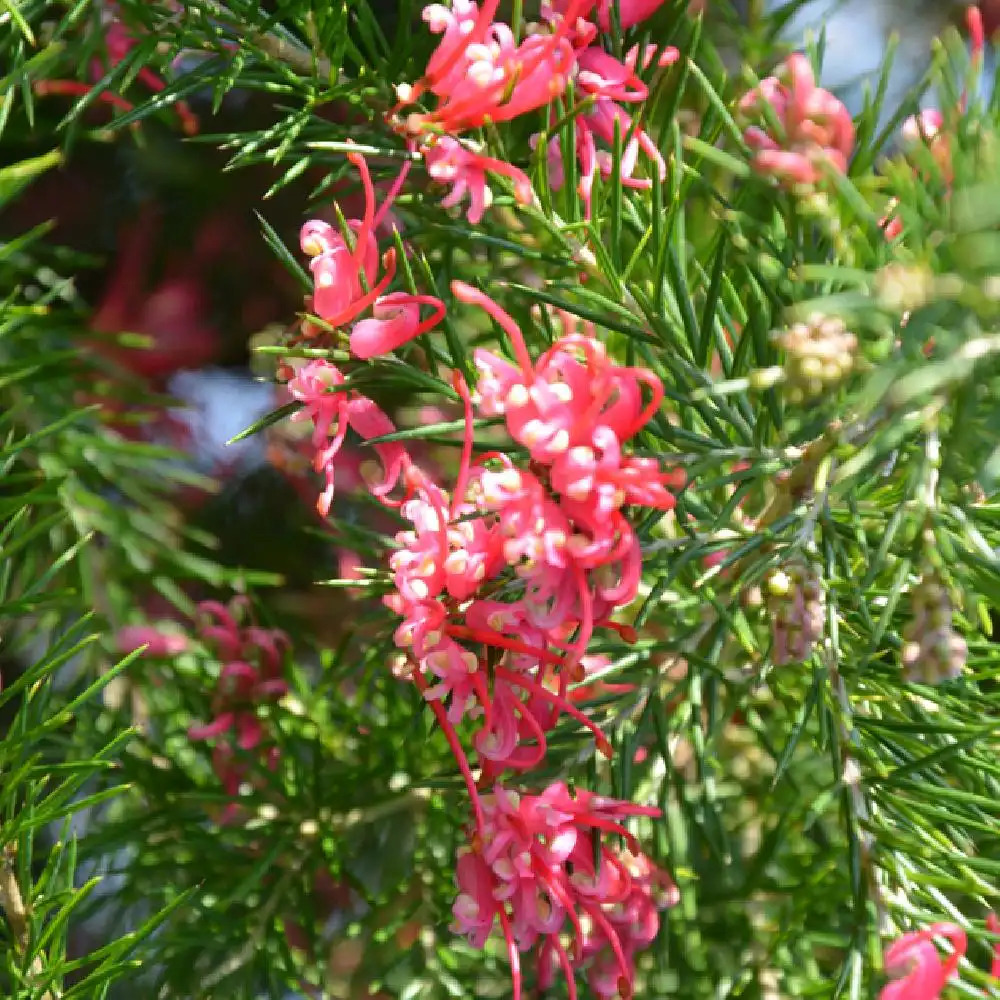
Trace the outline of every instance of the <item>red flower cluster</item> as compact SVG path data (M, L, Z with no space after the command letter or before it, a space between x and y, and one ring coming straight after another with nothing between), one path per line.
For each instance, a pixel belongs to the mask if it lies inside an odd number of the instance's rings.
M654 142L622 109L619 103L640 103L648 97L648 89L635 73L640 51L634 47L622 63L595 44L599 28L609 30L611 5L603 0L597 6L597 25L585 19L595 6L593 0L560 0L542 5L543 24L530 26L520 43L509 25L493 21L498 2L489 0L480 7L474 0L457 0L449 7L434 3L424 9L424 19L442 39L421 82L399 85L400 107L411 105L428 92L438 100L433 112L412 112L404 120L404 131L422 154L430 177L452 187L443 204L447 208L469 197L468 220L477 224L493 199L486 180L487 172L507 176L513 181L516 200L527 205L532 200L531 184L522 169L482 154L460 135L488 123L502 122L551 105L573 81L578 94L589 103L576 118L576 152L581 168L580 192L589 218L594 177L599 169L607 177L612 169L612 153L598 150L597 141L612 147L617 129L622 141L621 174L626 187L648 187L652 180L634 176L640 150L663 179L666 166ZM641 0L619 5L622 27L632 26L652 14L663 0ZM647 46L642 55L643 69L655 62L664 67L677 59L678 51ZM548 151L550 181L559 188L564 178L558 139L551 140Z
M486 295L459 281L452 289L457 299L483 308L509 337L514 361L482 349L474 354L480 375L475 401L460 375L453 380L466 414L466 434L457 482L451 495L397 443L375 444L385 472L371 494L387 505L397 484L405 490L398 510L409 523L389 561L396 589L384 602L402 618L394 637L405 658L402 671L421 690L444 732L468 787L474 815L471 852L460 859L458 920L485 921L481 938L497 920L511 948L518 991L517 949L538 946L541 975L550 977L556 960L568 974L584 970L600 997L630 994L635 953L656 934L660 893L670 880L645 857L614 817L660 814L653 808L603 802L584 792L573 798L560 785L520 803L552 802L552 841L568 846L557 871L540 854L541 888L554 902L542 917L529 891L508 902L491 880L506 868L487 847L499 837L489 826L517 829L517 818L502 818L491 803L513 799L496 781L505 771L527 772L544 762L547 735L565 714L591 733L601 751L610 757L611 747L601 730L580 708L581 694L568 686L587 679L584 657L595 628L610 628L629 638L632 629L611 620L616 610L630 603L639 591L641 549L625 508L671 509L683 475L662 471L655 460L626 453L627 444L659 410L664 390L653 372L614 364L591 329L579 330L564 316L565 334L534 360L515 321ZM385 413L350 386L341 371L325 359L303 365L287 388L304 405L294 418L312 420L316 467L327 479L318 507L326 513L333 493L336 460L350 427L367 441L395 430ZM507 455L491 453L473 462L472 422L477 409L481 416L503 415L511 437L529 453L529 467L520 467ZM360 225L354 249L314 226L309 233L335 268L363 267L370 245L361 242L376 222L371 218ZM575 845L579 827L627 838L628 853L601 846L599 871L594 866L592 846ZM472 742L481 771L478 781L455 728L464 717L482 720ZM557 936L567 919L576 928L577 944L570 958ZM220 718L203 732L223 732L237 724L237 716L222 704ZM329 308L347 316L361 296L339 284L344 299ZM480 797L479 789L496 785L493 796Z
M534 359L516 322L485 294L462 282L452 283L454 297L484 310L507 336L513 360L485 349L474 352L478 379L474 398L460 374L452 382L464 406L466 431L458 475L451 493L399 443L376 443L384 475L371 494L387 506L397 486L403 488L398 510L407 523L389 560L395 590L384 601L401 619L395 633L399 675L411 679L432 709L463 775L471 800L470 846L457 860L456 926L479 946L498 925L510 952L516 997L520 997L520 951L536 949L541 985L548 985L558 963L575 997L575 974L581 972L601 999L632 994L636 954L658 933L658 909L675 901L674 884L641 851L622 823L630 816L658 817L659 809L609 800L556 783L539 794L517 794L499 782L507 772L528 772L544 763L548 734L567 716L592 735L600 752L611 756L610 742L580 705L598 690L617 694L622 686L587 684L588 646L598 627L632 638L633 630L612 617L638 595L643 555L627 509L670 510L683 477L629 451L629 443L661 408L664 389L652 371L615 364L593 330L563 315L564 335ZM575 123L588 214L594 177L612 172L610 148L620 136L623 181L630 187L650 187L650 170L665 175L665 162L651 139L620 106L649 96L636 68L670 64L678 53L649 46L618 61L596 44L599 29L610 25L610 3L597 3L595 24L586 20L595 0L564 0L543 6L543 21L520 37L495 18L497 0L455 0L450 7L430 5L423 17L442 38L420 82L398 88L402 108L429 94L434 107L406 115L401 128L432 178L450 187L445 208L468 199L468 219L477 224L492 201L487 174L508 176L519 202L532 200L531 184L521 169L483 154L463 133L548 107L572 80L587 104ZM387 292L395 274L396 250L379 257L376 232L407 174L402 171L379 209L364 158L353 153L365 192L364 218L348 220L343 233L318 220L305 223L300 239L314 278L310 310L331 327L350 327L350 353L362 360L389 351L438 324L445 308L435 297ZM322 359L299 368L287 388L303 406L294 418L313 422L314 466L327 480L318 508L329 511L337 463L349 427L367 441L395 430L387 415L355 389L339 368ZM473 460L473 417L504 417L508 432L528 458L490 452ZM619 3L619 19L626 27L651 14L662 0ZM479 721L471 740L478 776L456 728L466 718ZM570 926L575 941L569 950L560 935ZM640 152L649 164L645 176L637 176Z
M428 63L424 78L414 86L404 85L398 89L401 102L411 104L426 91L437 97L437 107L430 113L411 112L406 121L407 131L415 137L427 132L458 134L491 123L505 122L544 106L564 91L576 57L568 36L578 18L592 6L594 0L570 0L565 15L551 30L530 31L519 43L509 25L493 21L500 0L487 0L481 8L474 0L455 0L451 7L432 3L422 14L432 31L444 37Z
M565 784L557 781L539 795L520 795L496 783L491 793L482 797L483 831L475 847L461 850L455 870L460 892L454 904L455 930L466 935L473 945L481 948L497 923L508 940L515 977L515 996L519 990L518 951L539 949L539 987L550 987L556 962L564 971L571 1000L576 998L574 969L585 969L592 990L600 999L631 995L635 954L655 938L659 924L658 910L677 901L676 889L670 877L645 857L620 820L633 815L657 816L658 810L596 796L583 790L572 795ZM629 847L616 851L601 842L595 852L593 836L619 835ZM572 954L568 953L559 936L568 922L573 932Z
M308 419L313 422L312 444L315 450L314 469L324 474L326 485L317 502L317 510L324 517L328 514L334 493L337 459L350 427L365 440L393 432L396 428L386 414L369 399L345 386L344 377L337 367L325 360L315 360L304 366L288 383L288 390L294 399L303 403L303 408L292 415L292 421ZM382 482L371 487L373 495L382 500L393 490L403 470L406 457L403 447L398 444L377 444L375 449L383 464L385 474Z
M547 734L565 714L590 732L602 752L610 756L610 745L597 725L578 707L568 685L587 676L581 661L596 627L613 628L628 637L632 630L610 620L615 610L632 602L638 591L641 566L640 546L624 509L629 506L668 510L675 504L671 489L684 483L681 474L663 472L654 460L626 454L623 447L652 417L662 402L663 388L651 372L615 365L597 338L570 330L534 361L515 321L487 296L461 281L452 283L457 299L483 307L509 336L515 362L481 349L474 356L480 373L475 402L459 378L455 383L465 401L468 433L455 493L451 496L418 467L408 462L403 478L409 495L399 510L412 526L396 536L399 547L390 560L396 590L385 603L402 618L395 640L406 655L405 672L421 690L447 737L468 785L475 817L472 852L460 863L459 882L475 881L481 906L490 851L491 798L482 799L477 788L493 783L504 771L528 771L543 763ZM557 935L565 919L575 920L577 895L567 889L543 918L524 917L517 904L474 912L464 902L455 915L491 927L496 917L513 953L535 944L530 929L541 919L549 951L565 969L586 965L593 981L604 981L602 996L629 992L633 954L656 926L655 907L647 907L638 880L609 886L605 904L622 905L621 924L578 933L579 950L572 962L561 951ZM484 416L503 415L512 438L529 452L530 468L519 468L509 455L493 453L471 463L473 406ZM482 773L477 783L455 727L465 717L483 720L473 740ZM588 793L573 801L555 786L541 796L558 797L563 809L583 823ZM604 947L614 956L613 989L602 977ZM658 810L616 804L617 815L658 815ZM591 826L621 833L605 816ZM609 861L607 873L624 871L623 864ZM574 860L573 871L584 872L587 866Z

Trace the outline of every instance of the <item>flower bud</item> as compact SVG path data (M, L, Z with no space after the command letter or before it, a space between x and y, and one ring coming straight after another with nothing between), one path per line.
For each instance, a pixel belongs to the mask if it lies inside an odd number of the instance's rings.
M934 685L959 677L966 662L968 650L965 640L954 630L952 607L948 592L942 580L936 576L928 576L915 587L911 596L912 618L903 629L901 662L905 679L912 682Z
M857 345L857 337L848 330L842 320L836 317L815 315L775 336L776 343L787 353L784 370L788 396L792 403L802 403L813 399L836 387L852 371Z
M772 660L777 666L804 661L810 656L814 645L822 637L825 621L825 600L822 584L814 568L801 561L793 561L773 571L766 580L766 606L772 629Z

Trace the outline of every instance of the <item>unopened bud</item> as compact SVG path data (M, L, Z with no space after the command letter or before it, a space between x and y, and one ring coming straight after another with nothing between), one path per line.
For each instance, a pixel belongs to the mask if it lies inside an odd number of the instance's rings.
M835 388L852 371L857 345L857 338L838 317L816 315L803 322L799 322L775 336L776 343L787 353L784 371L788 397L794 403L809 401Z
M908 312L919 308L926 304L930 297L933 289L933 278L929 270L923 267L900 264L890 264L880 270L875 278L875 291L880 303L883 307L896 312Z
M911 595L912 618L903 629L901 659L904 677L912 682L934 685L959 677L966 662L968 651L964 638L954 630L952 605L946 586L938 576L932 575L922 580L914 589Z
M767 599L766 604L772 631L772 661L779 666L808 659L816 642L822 637L825 624L826 606L822 584L814 568L801 561L793 561L771 573L766 582Z

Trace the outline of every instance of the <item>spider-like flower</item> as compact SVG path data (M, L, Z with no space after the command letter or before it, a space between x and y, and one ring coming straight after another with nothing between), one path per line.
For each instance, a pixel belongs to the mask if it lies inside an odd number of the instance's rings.
M656 171L661 181L666 177L666 165L655 142L620 105L624 103L642 103L648 96L648 88L635 72L640 53L638 46L631 49L622 63L597 46L589 46L578 53L574 79L577 90L589 100L589 108L575 117L575 141L580 177L578 190L584 201L586 217L591 215L593 186L598 171L605 178L610 177L614 168L612 151L617 133L622 144L619 167L619 175L623 186L645 190L653 185L651 177L635 177L640 151L648 160L647 173ZM550 183L554 190L559 190L564 182L561 145L557 137L550 140L547 152ZM644 66L655 59L660 67L670 65L680 56L676 48L658 49L651 45L641 54ZM533 146L538 136L532 138Z
M427 91L437 96L437 107L427 114L412 112L406 119L406 131L412 135L440 132L455 135L486 124L507 121L544 106L564 91L575 62L575 52L568 35L577 18L588 11L594 0L570 0L565 16L553 30L532 31L518 43L509 25L494 20L499 0L487 0L481 7L472 0L455 0L451 7L431 3L422 14L431 31L443 37L428 63L424 78L416 84L398 87L401 105L410 105Z
M516 167L501 160L476 153L460 140L445 135L425 144L422 150L427 171L432 179L450 186L451 190L441 202L442 207L451 208L467 197L469 201L467 220L474 225L480 222L486 210L492 203L493 196L486 179L487 172L509 177L514 183L515 198L522 204L530 204L532 197L531 182L525 173Z
M519 794L498 784L481 799L481 821L474 834L472 847L461 850L455 870L459 893L453 906L454 930L466 935L473 946L482 947L497 924L507 942L513 971L515 998L520 995L519 953L538 947L540 986L551 985L555 962L563 969L571 999L576 997L575 970L585 970L596 994L602 998L631 996L636 952L654 939L659 923L658 910L677 901L673 880L641 853L637 842L621 823L629 816L659 816L660 810L602 797L581 789L572 794L565 784L557 781L539 795ZM618 852L601 842L605 834L622 836L629 848ZM562 933L568 926L573 939L569 949L563 944Z
M941 993L966 951L967 939L965 931L954 923L937 923L918 931L904 934L887 949L884 958L885 967L892 980L880 993L879 1000L939 1000ZM952 951L943 962L934 941L936 937L946 938L952 945Z
M355 390L344 390L344 376L336 366L322 358L306 363L288 383L288 390L292 397L304 405L292 415L292 420L311 420L313 424L314 469L325 476L326 486L317 501L317 509L324 518L329 512L335 490L336 462L349 429L353 429L362 439L366 440L394 432L395 427L389 417L372 401ZM384 501L392 491L403 472L408 461L404 447L397 442L375 444L375 450L383 465L384 475L382 482L370 486L372 495Z
M281 630L269 630L254 626L240 626L237 622L238 601L227 607L215 601L207 601L199 605L199 611L210 621L200 629L201 638L215 647L223 663L213 704L215 718L208 724L190 727L188 734L192 740L212 739L232 730L236 732L238 746L244 750L254 749L261 741L263 732L255 710L259 703L278 699L289 690L283 676L283 653L288 644L288 637Z
M359 153L350 153L347 159L359 169L365 196L364 218L348 220L347 226L353 236L351 242L330 224L320 220L309 220L301 227L300 240L301 250L312 258L310 264L314 285L311 310L330 327L344 327L359 319L350 335L351 353L362 359L368 359L393 350L436 326L444 316L444 306L437 297L399 292L385 294L396 272L396 251L391 247L381 258L383 273L379 274L379 260L376 230L381 223L406 175L406 167L400 174L387 197L376 212L374 187L366 161ZM430 306L434 310L428 318L421 319L420 306ZM373 315L367 319L360 319L370 308Z

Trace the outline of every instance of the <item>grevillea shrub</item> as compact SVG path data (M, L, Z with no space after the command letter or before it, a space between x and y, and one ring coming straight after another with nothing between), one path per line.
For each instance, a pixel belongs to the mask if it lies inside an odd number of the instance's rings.
M1000 596L1000 235L1000 104L987 77L995 4L926 44L927 80L898 107L885 105L889 66L857 107L827 81L819 47L780 34L796 5L652 0L321 4L240 0L0 2L0 958L0 994L14 998L475 997L838 997L913 1000L1000 995L996 606ZM208 439L253 397L229 462Z

